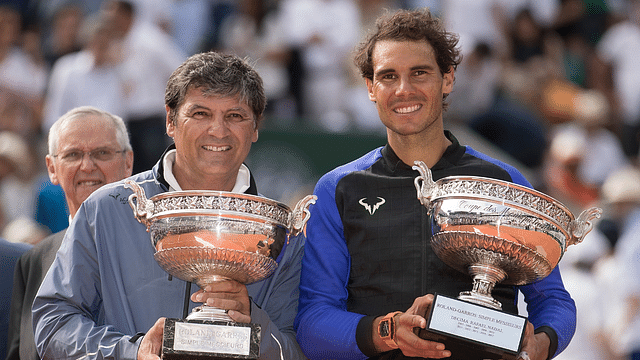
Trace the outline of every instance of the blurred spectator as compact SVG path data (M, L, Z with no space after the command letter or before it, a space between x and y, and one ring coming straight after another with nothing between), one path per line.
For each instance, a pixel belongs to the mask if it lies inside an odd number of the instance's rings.
M352 127L348 130L359 133L370 133L382 135L386 135L386 128L380 121L376 108L369 99L367 88L363 84L364 81L357 68L352 62L347 63L348 72L347 85L344 96L344 101L347 113L352 121ZM361 19L358 39L366 38L364 37L376 27L375 21L380 15L386 11L391 11L399 8L403 2L394 0L356 0Z
M18 134L8 131L4 131L0 133L0 203L5 223L1 224L0 228L4 228L9 223L20 218L33 218L34 208L33 200L35 195L32 183L34 170L33 165L34 161L32 155L29 150L28 143Z
M592 88L604 91L607 96L608 91L601 87L602 81L608 81L609 76L600 73L601 64L593 62L599 58L596 57L595 46L606 29L611 13L608 6L616 1L592 0L561 0L554 20L550 27L564 42L564 69L567 80L582 87ZM611 107L616 107L614 102Z
M465 122L474 131L529 168L538 169L542 164L548 141L548 120L545 113L540 109L543 85L553 79L561 79L563 74L558 68L561 63L561 43L543 27L525 0L511 4L503 1L482 1L472 6L480 11L478 16L494 20L493 31L500 31L500 41L484 39L482 34L461 33L462 49L466 52L456 78L462 85L460 94L452 93L465 101L459 106L470 106L463 110L453 109L452 114Z
M601 93L595 90L586 90L579 93L574 100L574 122L583 129L586 137L587 146L583 150L582 161L578 169L578 174L583 181L590 186L600 188L608 176L612 173L628 165L628 161L623 151L619 140L607 127L611 121L610 107L607 98Z
M537 92L538 83L548 76L544 63L531 59L524 64L512 66L507 62L502 62L502 70L497 84L497 88L493 89L489 86L485 91L495 92L495 99L489 108L484 112L475 114L467 123L471 129L529 168L535 169L541 166L548 139L546 120L538 111Z
M510 58L517 63L523 63L533 57L539 56L543 56L545 52L545 30L536 21L533 17L529 9L522 9L516 16L511 23L511 27L509 30L508 43Z
M302 109L312 126L331 132L344 132L350 128L350 120L345 109L344 96L348 75L349 54L357 43L360 26L360 14L355 0L284 0L280 3L283 19L283 33L287 38L288 45L292 48L300 50L304 74L302 85L303 97Z
M101 4L104 0L26 0L29 4L30 11L35 19L48 29L45 33L45 37L49 36L54 17L62 9L68 6L76 6L80 8L84 16L88 16L96 13L99 11Z
M499 6L495 0L444 0L442 8L446 28L453 32L458 33L460 37L460 44L464 55L470 52L474 45L478 43L485 43L502 57L506 48L506 41L502 27L502 20L499 16Z
M601 360L606 359L613 360L614 356L608 350L608 345L602 337L602 328L610 308L607 302L608 293L603 292L596 280L593 267L612 252L608 239L595 227L586 236L581 243L568 247L559 264L562 274L563 283L576 303L577 313L576 331L568 347L554 359L559 360Z
M187 1L171 1L171 12L173 16L173 24L172 31L173 37L183 51L187 54L195 54L206 48L211 49L204 46L206 36L212 36L214 31L209 29L215 25L210 21L213 4L219 1L216 0L191 0Z
M117 42L117 60L122 71L121 75L125 88L125 112L112 112L122 116L126 123L130 134L135 156L133 173L150 169L169 143L169 138L165 133L164 89L167 81L174 69L180 65L186 56L171 37L155 24L139 17L139 13L132 1L116 0L105 0L102 12L115 31Z
M204 36L201 40L200 48L204 51L208 51L212 50L216 51L220 49L222 39L224 35L221 30L221 27L227 17L233 14L236 10L236 0L208 0L208 12L207 10L209 24L204 32Z
M444 115L448 120L465 124L472 118L489 110L496 100L498 95L501 73L501 66L500 61L497 57L495 51L486 43L479 43L474 46L473 51L464 56L463 61L458 67L455 76L455 90L449 95L448 102L451 104Z
M4 274L0 278L0 291L3 295L0 298L0 358L5 359L7 351L7 333L10 311L10 304L11 298L5 295L11 293L13 285L13 277L6 275L13 273L16 262L20 255L29 249L31 246L27 244L10 242L4 239L0 238L0 274Z
M613 84L615 93L613 96L619 98L620 110L620 116L622 123L618 133L622 140L626 155L630 157L636 157L640 148L640 69L637 58L640 53L640 1L629 1L630 8L626 18L614 24L606 30L597 45L597 55L611 66Z
M52 68L55 62L61 57L68 54L81 51L81 43L79 37L80 28L84 15L81 8L76 4L65 5L58 9L52 19L48 33L43 36L43 50L45 60L49 68Z
M470 52L476 43L487 43L501 59L508 51L507 30L516 17L517 13L527 8L535 22L541 26L545 27L550 24L555 14L558 0L442 0L442 12L448 29L459 34L463 54Z
M573 122L557 126L552 136L545 173L548 184L553 195L562 198L578 207L586 206L598 199L600 188L609 174L628 165L628 161L622 149L619 139L605 127L610 122L610 108L606 97L600 92L593 90L579 92L574 98L573 117Z
M114 34L113 25L95 15L86 18L82 24L81 35L83 46L82 51L63 56L56 62L52 70L45 105L43 128L43 132L47 132L53 123L62 115L73 108L86 105L95 106L115 114L122 114L126 111L124 95L125 91L120 68L117 66L112 49L114 41Z
M547 132L543 122L536 112L511 96L503 94L497 98L491 107L487 111L472 118L468 123L471 129L526 166L534 169L540 167L542 163L544 152L547 146Z
M136 15L140 21L152 24L164 33L170 36L173 34L174 20L172 13L172 4L175 0L129 0L134 6L136 10ZM182 2L183 0L178 1Z
M609 9L607 3L612 1L598 0L559 0L559 7L556 12L552 27L561 37L573 36L577 36L581 38L591 45L597 43L606 26Z
M29 137L39 130L42 102L46 85L47 71L41 58L34 58L35 53L26 51L20 47L23 43L22 25L20 13L10 5L0 5L0 130L10 130ZM24 44L30 45L29 49L37 49L38 45L34 46L33 42L39 39L31 37Z
M255 63L255 68L263 78L268 104L265 115L274 120L291 120L298 115L294 98L290 88L290 79L288 71L289 64L292 58L292 52L285 43L280 16L279 8L275 7L269 8L264 0L239 0L236 5L237 9L225 18L220 28L221 33L225 35L220 38L220 50L252 59Z
M636 167L627 167L611 174L605 182L602 188L602 196L609 208L609 217L617 223L620 234L613 251L613 256L598 266L598 285L601 293L606 294L605 305L608 310L606 318L607 323L603 327L603 335L609 342L609 348L622 359L640 359L640 260L640 204L640 170Z
M37 244L47 236L51 234L48 229L37 222L31 217L24 216L14 220L5 226L1 236L12 242L33 245Z

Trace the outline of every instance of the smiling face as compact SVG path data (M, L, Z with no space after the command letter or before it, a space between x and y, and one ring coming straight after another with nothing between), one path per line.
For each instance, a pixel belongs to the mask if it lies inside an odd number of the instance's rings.
M248 155L252 144L258 140L258 131L256 127L256 119L250 107L236 97L222 97L214 95L204 95L200 89L192 88L187 91L184 103L178 108L175 118L175 124L167 114L167 134L173 138L176 146L177 154L173 169L173 173L183 190L201 189L206 190L231 191L235 184L239 168Z
M370 100L375 102L382 123L387 127L387 131L390 142L395 138L406 136L422 136L442 131L443 94L447 94L451 92L453 84L453 70L442 75L438 67L434 51L430 44L425 41L398 41L384 40L377 43L372 53L373 71L373 80L366 79Z
M55 153L56 157L50 155L46 156L47 169L52 183L60 185L64 191L70 213L72 217L86 198L94 191L104 185L124 178L131 175L133 162L133 153L129 151L115 154L110 160L94 160L88 154L84 154L79 162L73 162L63 159L64 155L72 153L86 153L98 150L103 150L107 152L123 150L116 139L116 132L111 120L95 115L88 115L69 122L65 127L60 130L57 148Z

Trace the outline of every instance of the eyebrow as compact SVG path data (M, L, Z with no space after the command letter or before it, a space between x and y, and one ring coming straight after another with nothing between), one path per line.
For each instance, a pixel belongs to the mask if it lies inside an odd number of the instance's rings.
M248 111L242 107L234 107L229 109L228 109L224 112L228 113L229 112L239 112L246 116L252 115L250 111Z
M64 154L72 152L91 152L103 150L113 150L113 147L109 146L110 145L106 145L104 146L100 146L86 151L81 148L77 147L73 147L64 149L59 149L61 150L57 153L64 153Z
M240 106L236 106L238 107L233 107L225 110L224 113L234 112L238 112L243 113L241 114L245 116L249 116L253 113L252 112L247 110ZM185 110L187 113L191 113L195 111L200 110L213 111L209 107L198 104L194 104Z
M422 65L418 65L410 68L411 71L422 70L432 70L436 69L435 67L431 65L424 64ZM375 77L380 77L386 75L386 74L395 72L397 71L393 68L386 68L388 69L383 69L376 72L374 74Z
M210 110L209 108L202 105L197 104L193 104L188 108L186 110L187 113L191 113L197 110L203 109L206 110Z

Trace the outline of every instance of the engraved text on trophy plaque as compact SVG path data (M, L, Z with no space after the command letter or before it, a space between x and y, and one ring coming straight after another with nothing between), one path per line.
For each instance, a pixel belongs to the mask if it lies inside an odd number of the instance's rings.
M231 322L191 320L187 321L170 318L166 320L163 341L162 358L175 360L182 359L257 359L259 354L260 325Z
M429 316L426 331L421 331L420 336L427 339L444 343L446 348L452 352L451 359L467 359L471 358L512 360L516 358L522 344L526 322L526 318L518 315L514 315L464 301L436 294Z

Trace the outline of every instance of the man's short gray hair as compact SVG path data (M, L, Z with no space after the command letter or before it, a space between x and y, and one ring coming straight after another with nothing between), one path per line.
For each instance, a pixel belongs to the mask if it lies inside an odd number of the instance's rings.
M87 116L98 116L110 120L116 133L116 139L121 149L129 151L132 151L129 137L126 126L122 118L118 116L92 106L81 106L70 110L59 118L52 126L49 131L48 142L48 147L49 155L56 155L61 130L64 129L67 124L79 118Z

